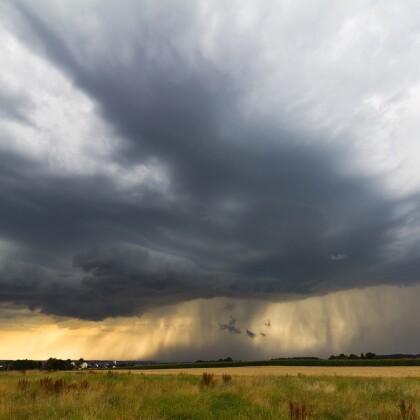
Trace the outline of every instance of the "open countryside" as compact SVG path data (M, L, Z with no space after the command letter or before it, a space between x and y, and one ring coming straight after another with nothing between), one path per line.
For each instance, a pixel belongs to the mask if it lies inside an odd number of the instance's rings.
M216 375L220 375L227 374L237 376L299 376L303 375L312 376L334 376L357 377L376 377L401 378L405 377L418 378L420 387L420 366L392 366L388 367L380 366L374 367L370 366L366 367L332 366L245 366L243 367L218 367L209 369L207 368L191 368L187 369L183 368L173 369L121 370L121 372L137 374L158 375L201 375L206 372L210 372Z
M420 420L420 1L264 0L0 0L0 420Z
M420 385L419 367L377 367L373 368L343 367L251 367L225 368L179 370L96 371L48 372L37 371L0 373L0 419L56 419L60 418L85 419L226 419L232 418L255 419L391 419L418 420Z

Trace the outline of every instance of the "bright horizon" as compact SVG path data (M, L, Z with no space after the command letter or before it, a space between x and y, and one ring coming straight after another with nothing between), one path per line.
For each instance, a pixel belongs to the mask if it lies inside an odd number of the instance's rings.
M11 306L2 310L20 329L2 320L0 324L1 359L33 359L42 360L54 357L65 359L130 360L192 361L199 359L216 359L229 357L244 360L284 357L314 356L324 358L340 353L360 355L369 351L377 354L418 353L416 346L412 346L404 331L398 331L401 324L415 335L418 321L410 316L415 305L419 286L398 289L391 287L379 287L364 291L358 290L333 293L326 296L309 298L305 301L297 301L267 304L263 302L235 301L228 299L200 300L158 309L139 317L127 317L108 318L100 322L78 320L71 318L50 316ZM220 347L220 331L222 326L224 332L230 327L237 331L229 333L230 341ZM230 312L225 307L236 303L236 313L241 314L240 321L232 317L223 324ZM399 311L388 312L386 307L403 301L407 306ZM354 311L352 302L357 299L363 310ZM399 338L390 344L386 334L392 334ZM203 316L212 310L216 311L208 318ZM204 330L208 333L201 337L199 331ZM256 334L252 338L246 331Z

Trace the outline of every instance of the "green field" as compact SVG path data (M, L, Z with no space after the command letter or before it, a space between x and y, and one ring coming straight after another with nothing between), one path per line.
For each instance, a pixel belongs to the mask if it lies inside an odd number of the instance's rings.
M149 370L152 369L176 369L203 368L226 367L264 366L318 366L369 367L405 366L420 366L420 359L362 359L330 360L320 359L316 360L310 359L285 359L283 360L241 361L223 362L168 363L151 364L128 367L131 369ZM126 369L129 368L125 366L120 369Z
M169 376L110 372L49 372L32 371L27 373L7 372L0 373L0 419L201 419L304 419L415 419L420 407L420 377L395 378L377 377L367 378L338 376L334 377L320 376L257 376L251 377L231 375L224 382L221 375L216 375L205 385L202 377L183 374ZM304 411L307 416L298 417Z

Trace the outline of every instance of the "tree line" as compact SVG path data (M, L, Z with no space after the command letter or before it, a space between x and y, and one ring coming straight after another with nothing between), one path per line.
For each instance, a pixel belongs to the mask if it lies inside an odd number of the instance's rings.
M361 353L360 357L354 354L347 355L342 353L343 354L335 355L331 355L329 358L329 360L337 360L356 359L369 359L369 360L378 358L376 357L378 356L374 353L370 352L366 353L367 354Z
M29 370L39 369L46 370L71 370L75 367L70 359L65 360L54 358L49 358L46 362L41 361L29 360L27 359L10 361L1 363L1 370L16 370L20 371Z

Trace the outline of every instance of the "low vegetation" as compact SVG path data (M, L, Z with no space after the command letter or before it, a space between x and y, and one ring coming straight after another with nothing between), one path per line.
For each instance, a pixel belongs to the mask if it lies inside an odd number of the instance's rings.
M146 371L142 370L129 370L134 374L144 374L145 372L149 375L176 375L181 373L191 375L202 375L209 370L212 374L220 375L226 374L238 377L239 376L299 376L303 375L312 376L338 376L361 377L393 377L398 378L415 376L420 377L420 366L391 366L387 367L379 366L281 366L242 366L240 367L214 367L210 369L206 368L176 369L151 369ZM127 372L127 370L120 370L120 372Z
M379 378L308 376L304 374L297 376L250 377L206 372L200 376L193 376L183 372L172 376L123 373L114 371L108 373L96 371L74 372L53 372L37 371L0 373L0 419L113 419L117 418L132 419L218 419L222 418L261 419L343 419L348 418L371 419L389 419L418 420L420 393L420 377L392 378Z
M312 416L313 412L311 408L306 406L305 404L298 404L291 401L289 404L289 415L291 420L303 420L310 419Z
M222 381L226 384L231 382L232 380L232 376L228 374L225 374L225 373L221 375Z
M214 386L215 382L214 378L214 374L205 372L205 373L202 374L202 379L201 377L200 385L202 388L205 387Z
M334 366L353 367L357 366L366 367L410 366L420 366L420 359L367 359L355 358L357 359L347 358L342 359L341 358L327 360L323 359L282 359L255 361L209 362L181 363L167 363L136 366L130 367L130 369L148 370L151 369L172 369L176 368L180 369L201 368L229 367L262 366ZM127 367L120 367L123 369L127 369Z

